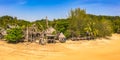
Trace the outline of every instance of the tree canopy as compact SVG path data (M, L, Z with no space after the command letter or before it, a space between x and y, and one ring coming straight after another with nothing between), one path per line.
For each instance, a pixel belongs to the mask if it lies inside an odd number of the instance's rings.
M23 33L21 28L14 28L7 30L7 32L8 34L4 37L6 38L8 42L10 42L14 43L20 41L20 39L24 38L23 37Z

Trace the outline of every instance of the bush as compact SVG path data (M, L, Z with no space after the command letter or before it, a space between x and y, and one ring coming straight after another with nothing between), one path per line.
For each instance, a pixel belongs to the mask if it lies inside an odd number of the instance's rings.
M22 29L18 28L13 28L9 30L7 30L7 34L8 33L5 37L8 42L16 43L17 42L23 38L23 34Z

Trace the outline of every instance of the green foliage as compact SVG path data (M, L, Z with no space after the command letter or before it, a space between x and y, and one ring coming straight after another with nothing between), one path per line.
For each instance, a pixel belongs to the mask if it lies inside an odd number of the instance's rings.
M70 30L66 30L64 34L66 37L66 38L70 38L71 37L71 33Z
M85 10L81 10L79 7L78 9L73 10L72 9L70 13L71 13L69 16L70 22L69 20L70 26L69 27L72 35L78 37L76 36L82 35L86 35L84 34L85 32L84 28L85 29L89 29L89 28L85 26L89 24L87 24L88 20L88 16L86 14Z
M70 36L68 34L70 33L67 32L69 24L68 20L70 19L55 19L53 20L55 21L51 22L51 26L53 26L57 32L63 32L61 33L65 34L66 37Z
M5 37L8 42L18 42L22 37L23 39L23 33L21 29L19 28L13 28L9 30L7 30L7 34L8 33Z
M65 32L68 28L68 24L69 24L67 20L62 19L58 19L58 20L55 21L57 22L53 21L54 22L55 22L53 25L54 27L57 31L65 33Z
M120 19L115 19L117 20L112 20L113 28L115 33L119 32L120 28Z
M13 25L17 25L23 27L21 26L25 26L25 27L29 25L31 23L28 21L17 19L17 17L7 16L8 15L0 17L0 27L6 28L7 24Z
M46 19L40 19L42 20L38 20L32 23L38 24L36 25L41 28L38 29L42 29L45 30L47 28L46 23ZM48 23L49 27L51 22L49 21L48 21L49 25Z
M87 15L85 12L85 10L81 10L79 7L78 9L72 10L71 9L71 13L69 17L70 19L70 24L69 22L70 26L69 26L71 31L73 35L77 37L77 36L81 35L79 36L83 35L81 36L86 36L87 35L86 32L90 34L88 35L95 38L96 37L101 37L110 36L112 33L112 27L110 26L112 26L110 21L106 20L108 19L100 18L101 19L91 16L92 15Z

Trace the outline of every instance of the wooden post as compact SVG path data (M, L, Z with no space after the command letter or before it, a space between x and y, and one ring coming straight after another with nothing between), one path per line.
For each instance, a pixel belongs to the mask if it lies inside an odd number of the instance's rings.
M48 19L46 15L46 27L49 28L48 23Z
M26 36L26 41L28 41L28 27L27 25Z

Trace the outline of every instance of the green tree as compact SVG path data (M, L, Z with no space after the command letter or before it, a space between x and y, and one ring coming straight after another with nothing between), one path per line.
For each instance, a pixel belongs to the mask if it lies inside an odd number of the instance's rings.
M88 36L88 35L95 38L96 37L101 37L110 36L112 33L112 26L110 20L108 20L107 18L103 18L107 16L98 16L87 14L86 14L85 10L80 10L82 9L78 8L74 10L71 10L70 17L69 15L70 21L69 23L70 25L69 24L70 30L73 36L77 36L76 37L80 35L83 36Z
M69 17L70 21L69 22L70 25L69 26L70 29L72 34L75 36L79 36L80 34L84 34L85 31L84 30L85 24L86 26L87 18L88 18L86 14L85 10L81 10L79 7L78 9L72 10L71 11Z
M22 29L18 28L13 28L9 30L7 30L7 34L8 33L5 37L8 42L14 42L12 43L18 42L23 38L23 34Z

